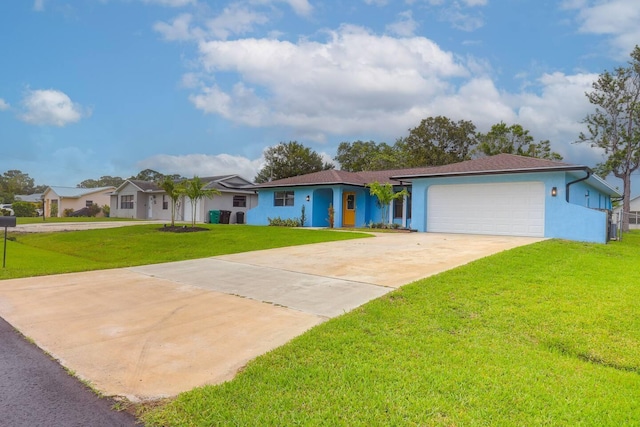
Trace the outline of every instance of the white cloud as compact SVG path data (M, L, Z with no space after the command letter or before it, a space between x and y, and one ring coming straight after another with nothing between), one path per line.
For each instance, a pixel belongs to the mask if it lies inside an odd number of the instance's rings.
M208 113L218 114L232 121L253 126L281 125L295 128L304 134L349 133L370 126L376 129L387 128L387 123L396 121L405 126L415 104L421 104L450 88L447 78L467 76L468 72L463 64L457 63L452 54L441 50L434 42L422 37L396 39L388 36L378 36L358 27L346 26L329 33L329 38L325 43L302 40L295 44L287 41L256 39L202 42L199 46L202 64L206 72L213 73L221 71L238 73L241 80L228 89L216 85L207 87L190 98L196 107Z
M45 7L45 0L35 0L33 6L33 10L39 12L44 11Z
M414 20L412 15L412 11L408 10L399 14L398 18L395 22L390 24L386 26L387 31L393 34L403 37L409 37L414 36L416 31L418 27L418 23Z
M611 42L615 49L615 55L626 58L635 45L639 43L640 37L640 3L636 0L612 0L604 2L600 1L578 1L574 0L563 3L563 7L567 9L577 9L581 32L593 34L608 35L612 37Z
M193 15L186 13L178 16L169 24L164 22L158 22L153 25L154 30L162 34L166 40L174 41L177 40L186 40L199 39L204 35L203 31L197 28L192 28L191 25Z
M10 107L10 106L4 99L0 98L0 111L4 111L9 109Z
M196 4L197 0L141 0L145 3L150 4L157 4L162 6L173 7L183 7L189 5Z
M388 0L364 0L364 3L368 5L372 5L383 6L387 4L388 4Z
M195 175L203 177L208 176L231 174L237 174L250 181L255 177L265 161L261 158L252 160L242 156L234 156L226 154L213 155L201 154L195 154L175 156L171 155L159 154L143 160L137 163L137 167L142 170L148 168L167 174L172 174L176 173L186 177L191 177Z
M280 0L280 1L288 4L293 9L295 13L301 16L310 16L313 10L312 6L308 0Z
M463 11L460 5L455 2L453 6L443 9L440 13L440 19L450 23L455 28L460 30L469 32L474 31L484 26L484 20L481 14L477 13L471 13Z
M72 102L70 98L64 93L57 90L50 89L48 90L29 90L22 101L24 112L20 117L25 122L36 125L52 125L61 127L78 121L84 116L90 115L90 112L86 110L78 104Z
M260 25L268 22L268 18L264 15L237 4L233 4L228 7L224 8L223 12L215 18L208 21L207 25L210 34L219 39L225 39L231 35L238 34L245 34L253 31L256 24Z

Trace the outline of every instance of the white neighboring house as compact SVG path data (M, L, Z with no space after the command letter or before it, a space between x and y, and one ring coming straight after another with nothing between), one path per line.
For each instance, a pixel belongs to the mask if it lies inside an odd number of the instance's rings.
M629 229L640 229L640 196L630 199L630 210L627 214L629 215ZM622 221L622 204L613 210L613 221L617 223Z
M76 211L94 204L100 206L109 205L111 193L115 190L114 186L91 188L63 187L58 186L51 186L46 189L43 195L45 206L45 217L63 217L65 209L70 209Z
M171 221L171 200L163 189L154 182L137 180L127 180L111 194L110 209L110 217ZM201 177L201 181L206 184L204 188L214 188L220 191L221 195L216 195L211 199L206 198L199 201L196 206L196 222L209 222L209 210L230 211L229 223L236 223L239 216L245 215L246 211L257 205L257 196L254 190L254 184L237 175L221 175L223 176ZM185 197L181 197L176 207L175 221L191 221L192 211L191 201ZM246 219L240 222L245 223Z

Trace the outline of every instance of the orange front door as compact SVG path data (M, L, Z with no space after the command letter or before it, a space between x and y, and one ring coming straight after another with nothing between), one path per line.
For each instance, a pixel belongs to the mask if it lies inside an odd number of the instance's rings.
M356 207L355 198L355 192L344 192L343 195L343 210L342 214L343 220L343 227L355 227L355 205Z

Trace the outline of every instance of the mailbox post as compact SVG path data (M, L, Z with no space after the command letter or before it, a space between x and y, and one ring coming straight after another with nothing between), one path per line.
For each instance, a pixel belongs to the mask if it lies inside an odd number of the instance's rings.
M10 227L15 227L16 225L16 217L14 216L0 216L0 227L4 227L4 240L3 263L3 268L5 268L6 264L6 254L7 228Z

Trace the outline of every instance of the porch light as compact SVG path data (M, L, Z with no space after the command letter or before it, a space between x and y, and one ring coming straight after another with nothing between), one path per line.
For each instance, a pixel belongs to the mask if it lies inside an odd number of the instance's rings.
M551 195L552 197L556 197L557 195L557 187L552 187L551 191Z
M306 201L309 202L310 200L310 195L307 195L306 197Z
M586 190L585 195L585 197L589 197L590 195L590 194L589 190Z

